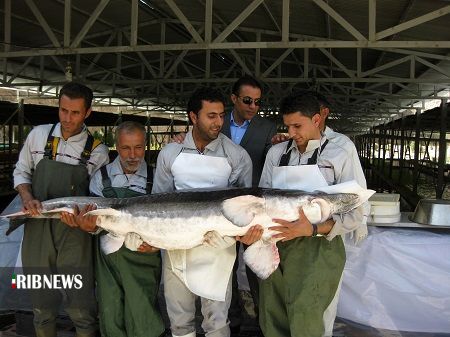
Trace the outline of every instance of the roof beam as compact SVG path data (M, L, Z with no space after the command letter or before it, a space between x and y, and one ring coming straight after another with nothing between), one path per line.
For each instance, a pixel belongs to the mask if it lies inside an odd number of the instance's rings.
M95 56L93 61L91 61L87 69L83 72L82 77L85 78L88 76L93 67L99 60L103 55L104 54L100 53ZM104 45L105 46L109 46L113 40L117 35L117 32L115 32L111 34L110 35Z
M193 38L197 43L202 43L204 42L202 38L189 21L173 0L165 0L166 4L169 6L176 16L182 23Z
M212 28L213 8L213 0L206 0L205 7L205 42L207 43L211 43L212 37Z
M11 38L11 0L5 0L4 7L4 40L5 42L4 47L4 51L7 52L10 50Z
M78 47L81 42L84 38L87 33L94 23L98 18L103 10L109 2L111 0L101 0L101 1L96 8L83 27L75 38L72 44L71 43L71 48L75 48Z
M319 77L312 79L306 79L295 77L275 77L273 78L265 78L264 81L268 83L388 83L395 82L423 84L429 84L431 85L443 83L442 84L450 85L450 79L422 79L418 78L414 79L390 77L380 78L339 78ZM141 84L145 84L176 83L234 83L238 78L212 78L208 79L202 78L173 78L161 80L159 79L152 79L144 80L140 79L131 79L117 80L115 84L132 84L136 85ZM39 85L38 80L31 82L18 82L13 85L20 86L30 87ZM61 85L65 83L64 81L60 81L48 81L47 85ZM86 80L86 84L98 84L100 81L92 80Z
M12 83L18 76L28 65L34 57L32 56L30 56L21 66L10 78L7 82L6 84L12 84Z
M233 56L244 71L247 75L252 75L252 73L246 65L244 61L241 58L236 52L235 50L231 49L229 51Z
M327 50L323 48L319 48L320 51L328 58L334 63L345 73L351 78L355 76L355 73L347 68L336 58L329 52Z
M25 0L25 1L30 9L33 13L40 24L46 33L52 43L55 47L59 47L61 46L58 40L49 26L47 22L35 4L33 0Z
M266 3L267 2L263 2L263 6L265 11L271 20L278 32L281 33L282 31L282 30L274 17L271 10L269 8Z
M168 70L164 76L165 79L169 78L171 74L175 71L180 62L181 62L188 52L190 50L183 50L182 53L179 54ZM203 31L204 27L201 27L199 31L200 31L200 35ZM191 39L191 41L192 43L194 39Z
M376 0L369 0L369 40L371 41L375 41L376 39Z
M71 28L71 0L66 0L64 3L64 39L63 43L64 47L68 47L70 46Z
M282 41L286 42L289 41L289 25L290 5L290 0L283 0L282 9Z
M450 13L450 4L439 9L429 13L408 21L402 23L395 26L382 31L376 34L376 40L380 40L386 37L411 28L440 17L446 15Z
M138 20L139 8L138 3L139 5L139 0L132 0L131 5L131 16L130 37L130 45L132 46L136 46L137 44L138 30Z
M433 64L430 62L419 57L415 57L416 60L426 66L444 75L445 76L450 78L450 72L442 68L437 66L438 65Z
M369 75L372 75L386 69L391 68L398 65L406 62L411 60L411 56L405 56L405 57L389 62L383 65L364 72L362 73L361 74L362 77L365 77Z
M254 0L230 23L214 41L214 43L219 43L225 40L234 30L237 27L259 6L264 0Z
M281 56L274 62L272 64L261 76L263 78L264 78L272 72L286 57L293 52L293 50L295 49L291 48L283 52Z
M313 2L321 8L346 30L352 35L359 41L366 41L367 39L356 29L338 13L326 3L322 0L313 0Z
M379 41L373 42L351 41L321 41L294 41L284 42L280 41L266 42L228 42L205 44L190 43L178 44L144 44L133 47L129 46L101 47L60 48L48 48L8 52L0 52L0 58L4 58L27 57L35 55L63 55L86 54L98 53L135 52L139 51L143 52L150 51L181 51L186 49L193 50L204 50L208 49L215 50L244 49L254 49L258 48L265 49L283 49L294 48L298 49L311 48L392 48L450 48L450 41Z

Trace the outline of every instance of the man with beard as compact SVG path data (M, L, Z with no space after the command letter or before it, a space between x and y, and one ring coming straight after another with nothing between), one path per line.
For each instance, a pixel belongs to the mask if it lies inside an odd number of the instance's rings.
M224 98L220 92L211 88L199 88L189 99L187 110L194 128L187 134L182 144L172 143L166 145L159 154L153 188L153 193L169 192L186 189L201 188L251 187L252 167L250 158L245 150L220 133L224 122ZM223 237L213 231L207 244L188 250L167 251L163 256L163 276L167 308L173 337L195 337L195 296L200 296L204 319L202 326L208 337L230 337L228 314L231 296L231 276L236 254L235 238ZM252 243L262 235L262 227L256 226L250 229L246 235L237 239L248 244Z
M233 85L230 98L233 104L233 109L224 116L223 126L221 132L237 144L244 148L251 158L253 171L252 174L252 186L257 186L259 182L266 155L272 144L272 138L276 133L276 125L271 121L258 115L259 108L262 104L262 86L256 79L247 75L238 79ZM240 297L238 282L236 272L238 268L238 259L236 259L233 276L233 286L232 299L229 314L232 332L239 332L242 321L242 312L243 302ZM250 268L246 267L244 273L247 277L256 315L258 315L258 304L259 300L258 281L256 275L252 272ZM181 143L184 139L184 134L179 134L174 136L173 141ZM239 243L236 248L239 252Z
M110 337L158 337L165 330L158 307L157 297L161 276L161 259L159 249L152 247L142 241L139 236L129 234L125 240L106 233L100 233L96 253L96 263L95 270L97 282L97 291L99 306L100 327L102 335ZM151 192L153 172L144 160L146 139L146 130L141 124L128 121L121 124L116 128L115 135L118 156L113 162L103 167L95 173L90 182L90 191L92 195L111 198L124 198L144 195ZM96 216L83 216L94 207L89 206L76 216L64 212L62 217L64 222L74 227L78 227L88 232L96 232ZM129 250L126 246L139 246L138 251Z

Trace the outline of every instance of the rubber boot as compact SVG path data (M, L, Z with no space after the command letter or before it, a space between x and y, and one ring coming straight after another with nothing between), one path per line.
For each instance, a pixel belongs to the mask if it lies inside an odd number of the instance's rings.
M172 334L172 337L196 337L196 333L194 330L194 332L186 334L182 336L179 336Z
M57 336L56 329L56 324L49 324L47 325L38 327L40 328L35 328L36 337L55 337Z
M92 332L82 332L84 333L78 332L76 333L76 337L100 337L100 332L98 331L94 331Z

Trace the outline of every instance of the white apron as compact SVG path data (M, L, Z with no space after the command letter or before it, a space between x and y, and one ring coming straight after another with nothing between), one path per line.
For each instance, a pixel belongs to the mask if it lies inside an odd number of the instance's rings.
M312 165L284 166L273 168L272 188L289 189L293 189L302 190L308 192L312 192L321 188L328 186L328 184L320 170L317 164ZM332 301L325 311L323 317L325 330L323 336L331 336L337 309L337 304L342 282L342 276L336 293Z
M186 250L181 250L167 251L171 264L172 270L184 283L191 292L199 296L213 300L224 301L228 284L236 256L236 251L235 244L225 249L221 249L205 246L201 246ZM172 165L171 170L174 177L174 182L176 190L190 189L195 188L224 188L228 187L229 179L232 169L226 158L207 156L198 154L180 153Z
M284 166L273 168L272 188L289 189L301 190L308 192L312 192L320 188L328 186L328 184L321 172L317 164L313 165Z

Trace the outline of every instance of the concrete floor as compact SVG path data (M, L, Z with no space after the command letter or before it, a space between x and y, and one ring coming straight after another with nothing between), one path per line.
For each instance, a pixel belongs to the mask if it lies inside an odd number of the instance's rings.
M405 332L375 329L367 326L360 325L356 323L343 320L338 318L335 323L334 332L333 336L336 337L450 337L450 333L434 333L412 332ZM21 313L18 318L23 323L28 320L28 326L26 325L18 327L15 322L10 322L10 323L0 327L0 337L33 337L34 335L32 331L31 314L27 314ZM75 337L75 333L71 324L67 317L60 317L58 320L58 337ZM232 337L259 337L263 336L256 332L255 327L244 325L240 333L238 334L233 334ZM14 314L7 314L9 315L8 319L14 320ZM161 337L169 337L172 335L168 332ZM203 334L198 334L197 337L203 337ZM7 319L3 319L3 323L5 323Z

